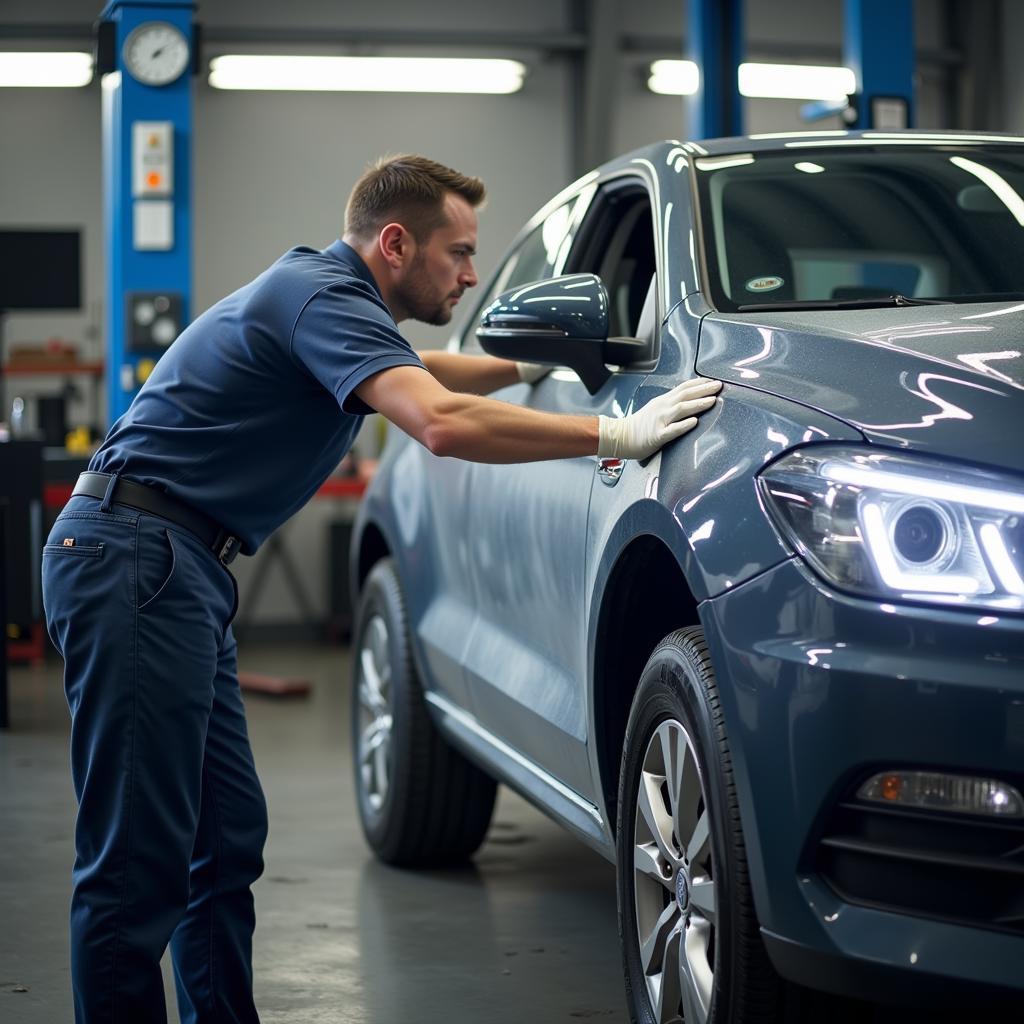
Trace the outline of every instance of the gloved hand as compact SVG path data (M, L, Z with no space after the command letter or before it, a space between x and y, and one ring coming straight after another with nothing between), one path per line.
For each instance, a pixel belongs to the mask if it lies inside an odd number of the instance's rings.
M548 365L544 365L517 361L515 365L521 382L527 383L532 385L548 374L555 367Z
M650 456L668 442L691 430L696 424L698 415L712 407L722 382L703 378L694 378L651 400L637 412L622 418L599 417L599 437L598 456L604 458L634 459L641 460Z

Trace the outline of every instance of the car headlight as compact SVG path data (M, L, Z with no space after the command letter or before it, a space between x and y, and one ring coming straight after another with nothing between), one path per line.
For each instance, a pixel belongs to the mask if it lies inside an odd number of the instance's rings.
M871 596L1017 611L1024 609L1024 484L993 473L907 455L822 445L796 450L767 467L757 479L765 504L779 532L825 580L850 591Z

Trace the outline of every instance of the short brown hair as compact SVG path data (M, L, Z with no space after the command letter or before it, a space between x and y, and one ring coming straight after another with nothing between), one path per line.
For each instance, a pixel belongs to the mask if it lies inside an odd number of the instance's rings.
M357 182L348 199L345 216L345 233L367 242L388 223L397 222L410 231L418 243L424 243L436 229L444 224L443 202L448 191L460 195L474 207L478 207L485 198L485 186L479 178L468 176L420 155L406 154L398 156L383 157L374 162Z

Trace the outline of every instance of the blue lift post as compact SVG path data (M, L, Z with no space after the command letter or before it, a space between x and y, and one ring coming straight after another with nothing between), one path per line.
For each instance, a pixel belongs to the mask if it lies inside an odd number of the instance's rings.
M856 75L856 90L848 119L852 128L888 130L912 127L914 122L913 84L914 62L913 0L844 0L844 62Z
M739 90L738 72L743 52L742 0L689 0L689 58L697 64L700 76L698 90L689 99L689 139L743 135L742 101Z
M107 287L106 373L108 428L127 408L160 355L189 321L191 305L191 166L194 51L193 2L189 0L161 0L149 3L114 0L100 13L100 53L106 38L107 64L102 82L104 193Z

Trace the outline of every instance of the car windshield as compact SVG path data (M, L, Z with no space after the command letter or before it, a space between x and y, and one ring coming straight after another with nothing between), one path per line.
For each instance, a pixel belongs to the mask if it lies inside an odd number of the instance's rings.
M937 144L933 147L806 148L781 154L740 154L695 161L710 299L718 310L730 312L778 307L866 305L894 296L964 301L1019 296L1024 290L1024 145L969 146Z

